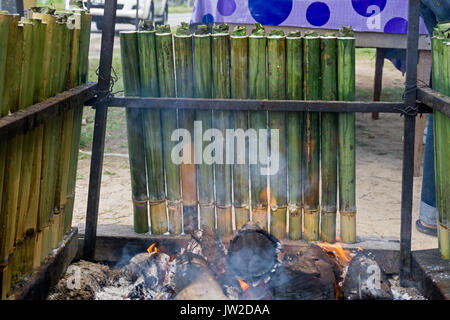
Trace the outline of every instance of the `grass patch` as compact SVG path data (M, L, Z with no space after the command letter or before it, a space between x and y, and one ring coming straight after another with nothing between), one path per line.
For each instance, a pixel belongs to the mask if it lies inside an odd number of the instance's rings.
M38 2L37 0L37 6L47 6L53 8L54 8L57 10L64 10L65 8L64 0L53 0L47 1L43 0L39 0Z

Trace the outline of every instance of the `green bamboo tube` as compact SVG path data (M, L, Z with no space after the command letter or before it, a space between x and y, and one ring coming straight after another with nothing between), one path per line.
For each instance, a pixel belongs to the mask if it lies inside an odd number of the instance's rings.
M80 42L79 47L80 49L78 63L78 84L82 84L87 82L88 70L89 53L89 49L91 26L91 22L92 18L91 14L90 14L85 11L80 11Z
M286 238L287 219L286 215L287 211L287 156L286 143L287 139L286 132L287 121L285 112L269 111L269 123L270 135L274 134L274 130L278 130L278 141L271 139L271 158L278 150L278 170L270 174L270 195L271 223L270 230L273 235L279 239ZM286 100L286 41L284 32L280 30L272 30L267 38L268 79L268 98L274 100ZM272 143L279 144L277 146Z
M245 27L237 26L233 31L230 38L231 64L231 98L236 99L248 99L248 38ZM233 170L233 183L235 219L236 230L239 230L246 223L251 220L250 214L249 183L249 161L248 138L245 138L245 153L243 159L234 161ZM245 132L248 128L248 111L233 111L233 128L236 130L241 129Z
M200 98L211 98L212 93L211 72L212 68L211 63L211 38L206 25L198 25L193 37L194 49L194 88L195 97ZM213 168L212 164L206 163L204 158L197 168L197 174L198 196L200 211L200 226L206 225L215 230L214 200L213 179ZM201 122L203 132L212 128L212 112L209 110L196 110L196 120ZM202 141L200 153L211 143Z
M23 138L21 167L20 174L19 199L17 211L16 242L22 242L24 235L25 220L27 215L31 181L32 167L35 139L35 129L26 133ZM33 103L34 87L34 73L32 69L35 65L32 60L32 54L38 40L33 33L37 36L38 34L33 31L33 24L28 22L22 21L23 31L23 56L19 95L19 103L18 110L25 108ZM15 278L17 270L14 267L13 274ZM19 253L16 257L16 261L19 262Z
M249 158L250 167L251 189L252 217L252 221L258 223L261 228L268 231L268 205L267 176L260 173L263 165L259 164L266 159L260 159L260 153L259 146L263 144L262 140L264 137L260 135L260 129L267 129L267 112L263 111L249 111L249 118L250 128L256 130L258 133L257 143L253 145L250 141L249 151L251 156L258 155L256 164ZM249 99L267 99L266 74L266 47L267 39L265 36L265 29L257 22L256 26L249 38L249 64L248 68L249 84ZM263 143L268 147L268 141Z
M339 196L340 218L340 229L342 241L346 243L352 243L356 242L356 199L355 184L356 180L355 171L355 113L339 113L338 117L339 139ZM355 96L355 41L352 30L343 27L337 41L338 67L338 100L349 101L354 100Z
M166 175L167 205L170 222L174 224L171 230L175 233L181 233L182 220L181 203L180 166L172 161L171 152L179 141L172 141L172 133L177 130L177 110L162 109L161 111L162 127L163 149L163 158ZM174 67L173 42L170 27L166 25L157 28L156 35L156 45L158 69L158 76L160 95L162 97L175 97L175 84Z
M34 155L32 163L33 168L32 169L29 204L25 224L25 233L30 234L37 232L37 224L39 205L40 184L42 165L42 153L44 130L44 125L42 124L35 129L35 146ZM35 53L36 60L40 62L36 65L34 93L33 98L33 103L41 102L41 92L44 86L40 81L43 71L45 42L46 38L46 32L47 24L38 19L32 19L35 28L37 28L39 34L38 47Z
M0 215L2 228L0 228L0 266L6 266L9 262L9 274L12 274L12 261L8 261L10 256L13 252L16 233L18 210L20 179L21 162L22 156L23 135L19 135L7 141L5 165L4 168L3 192L1 213ZM15 56L22 57L23 33L23 26L21 25L16 27L16 45ZM18 108L19 94L19 90L7 90L5 96L7 101L13 101L18 104L13 106L16 110ZM21 72L22 58L15 60L15 66L20 77Z
M143 127L145 150L150 211L151 227L152 234L162 234L166 232L168 223L166 215L164 173L160 110L142 110L143 122ZM155 31L140 31L137 36L139 56L140 80L140 94L145 97L154 96L158 97L158 80L155 41Z
M435 165L436 197L436 204L438 212L438 245L443 259L450 260L450 221L449 217L450 205L450 183L448 178L450 174L450 166L448 160L450 157L450 119L437 110L433 110L434 139L434 147L435 153L434 157ZM433 76L433 88L446 96L450 96L450 23L442 24L441 22L435 29L433 40L433 49L437 52L433 52L433 71L439 68L439 72Z
M21 52L20 52L22 44L19 40L18 27L19 15L10 15L7 49L7 53L5 65L5 75L9 75L4 77L4 88L2 98L2 105L0 111L0 116L2 117L8 114L9 111L13 112L17 108L18 100L18 94L20 82L20 75L21 69L17 65L17 61L21 61Z
M306 112L304 120L304 147L305 179L303 187L304 209L304 239L308 241L319 240L319 191L320 169L319 160L320 162L320 138L319 113L315 112ZM305 32L304 45L304 96L305 100L316 100L320 99L320 40L316 31L312 31Z
M193 56L192 37L188 24L182 22L180 27L178 28L174 37L175 68L176 76L176 85L177 97L188 98L194 97L193 76ZM182 192L183 212L183 225L185 233L190 233L198 227L198 211L196 171L196 167L194 159L194 144L188 141L185 150L190 150L190 155L182 153L183 159L180 168ZM194 131L195 110L181 109L178 111L179 117L179 127L185 129L192 135Z
M288 201L289 223L289 238L292 240L298 240L302 238L302 227L303 223L302 210L302 153L303 113L297 112L292 112L288 114L287 126L288 144L287 152L288 166L288 189L289 197ZM286 38L286 98L290 100L303 100L303 41L300 32L290 32Z
M65 215L64 224L64 232L66 233L71 229L74 201L75 195L76 175L78 159L79 139L80 139L82 115L83 111L83 106L80 106L70 111L72 114L72 123L71 146L69 165L69 170L66 195ZM72 88L78 85L78 65L80 50L81 15L80 13L73 13L73 23L74 29L71 46L70 79L69 83L71 88Z
M145 174L145 160L142 115L141 109L131 108L127 108L126 113L129 157L132 197L134 213L134 230L138 233L144 233L148 232L148 227L147 204L148 200L147 193L147 186ZM137 40L137 32L120 32L120 36L124 91L125 96L139 96L140 91L139 82L139 62Z
M335 113L321 113L321 177L322 181L321 196L321 237L322 241L332 243L336 241L336 222L337 200L337 168L338 136L338 115ZM337 100L337 40L334 33L328 33L321 37L321 94L322 100Z
M214 25L212 30L211 43L213 98L226 99L230 99L230 50L229 27L225 24ZM217 224L218 235L221 237L231 237L233 229L232 208L232 169L231 164L226 162L227 155L224 142L221 149L222 157L214 164L216 187L216 202ZM231 119L232 113L229 111L218 110L213 112L213 127L219 130L224 138L226 135L226 130L231 128Z
M39 204L38 213L38 220L37 229L41 230L48 225L51 209L50 200L49 198L51 195L49 191L51 172L55 171L50 162L50 155L52 140L51 134L52 132L52 126L48 123L44 124L42 142L42 163L39 189L40 189L38 204ZM49 14L44 14L33 12L32 17L36 19L41 19L46 25L46 31L42 64L42 77L40 81L39 102L51 96L52 92L52 68L56 68L52 63L52 58L54 61L55 42L56 17Z
M11 16L4 14L0 14L0 62L1 60L0 67L0 97L3 97L0 101L0 116L3 116L7 114L6 107L3 100L5 87L5 81L2 80L5 79L5 74L7 66L6 63L7 63L8 43L8 39L11 20Z

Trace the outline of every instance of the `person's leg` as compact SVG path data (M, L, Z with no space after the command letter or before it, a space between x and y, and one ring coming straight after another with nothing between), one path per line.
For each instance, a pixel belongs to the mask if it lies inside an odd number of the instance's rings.
M428 124L424 154L422 187L420 211L419 219L416 223L419 231L429 234L436 234L436 226L437 210L436 205L435 182L434 157L434 145L433 122L433 118L430 113Z

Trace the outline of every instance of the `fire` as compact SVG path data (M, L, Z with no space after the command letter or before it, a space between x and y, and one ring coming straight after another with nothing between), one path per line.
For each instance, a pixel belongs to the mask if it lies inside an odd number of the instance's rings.
M353 254L349 251L351 250L344 249L339 243L331 244L326 242L317 243L318 247L319 246L328 252L330 252L334 254L339 261L346 264L350 262L353 257Z
M158 251L158 250L156 246L156 243L151 244L147 249L147 251L151 256L151 254L159 252Z
M275 198L272 195L272 193L270 187L266 188L264 188L260 193L260 201L263 203L267 203L271 206L270 207L276 206L277 202ZM267 200L270 199L270 202Z
M244 291L248 290L250 287L247 283L242 280L238 279L238 281L240 285L243 290Z

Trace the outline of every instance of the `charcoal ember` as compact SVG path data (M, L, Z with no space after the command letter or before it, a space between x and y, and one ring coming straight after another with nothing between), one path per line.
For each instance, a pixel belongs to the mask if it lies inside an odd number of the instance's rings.
M351 300L380 300L393 299L389 282L385 274L376 261L372 253L364 251L358 253L351 261L348 267L342 288L344 299Z
M278 300L328 300L335 299L335 293L334 282L321 280L320 274L313 272L306 273L302 271L293 269L285 266L280 266L267 284L267 285L271 292L273 299Z
M132 300L141 300L152 299L151 295L149 293L148 287L147 287L145 279L143 277L139 277L141 278L137 279L133 286L130 290L128 294L128 298Z

